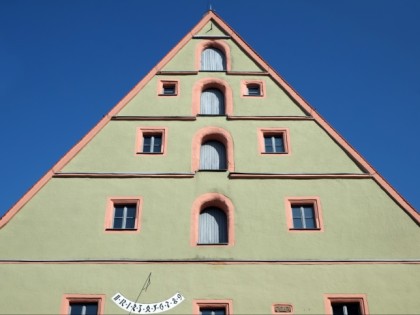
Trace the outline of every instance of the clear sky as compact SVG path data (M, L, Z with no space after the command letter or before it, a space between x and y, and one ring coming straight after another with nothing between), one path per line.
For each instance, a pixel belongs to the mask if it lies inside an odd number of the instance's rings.
M0 103L1 107L0 140L0 217L6 211L122 98L199 21L209 6L209 0L190 0L118 1L102 0L42 1L0 0ZM218 14L310 103L392 186L418 210L420 210L420 140L420 0L414 0L318 0L212 0L212 5Z

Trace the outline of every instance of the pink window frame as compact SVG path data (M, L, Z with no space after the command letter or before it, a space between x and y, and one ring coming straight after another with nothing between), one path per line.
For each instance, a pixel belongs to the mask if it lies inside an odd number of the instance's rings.
M142 211L143 199L141 196L129 197L124 197L118 196L120 197L109 197L107 200L104 229L105 233L109 233L116 234L121 233L125 234L140 233L140 226ZM113 229L114 211L114 205L123 204L128 204L128 203L132 204L136 204L136 212L135 229Z
M226 70L224 71L231 71L231 54L229 45L224 41L222 40L202 40L197 44L195 54L195 67L196 71L201 71L201 57L202 51L206 49L207 48L212 47L218 49L224 53L225 54L226 66Z
M266 96L266 94L265 81L259 80L242 80L241 83L241 97L246 98L265 98ZM260 88L260 95L249 95L248 92L248 86L251 85L258 85Z
M201 94L203 90L210 88L216 88L220 90L224 94L225 108L225 115L230 117L233 113L233 103L232 90L228 83L222 79L216 78L204 78L197 81L194 85L192 93L192 115L195 116L199 115L200 111Z
M59 315L68 315L69 311L70 303L75 302L97 302L98 304L98 314L100 315L104 314L104 309L105 295L103 294L64 294L62 298L62 301Z
M367 297L366 294L325 294L324 296L324 300L325 314L330 315L332 315L332 305L330 305L334 302L343 303L348 302L352 303L357 302L360 304L361 311L363 315L369 315L368 305L367 301Z
M233 246L235 242L234 219L234 206L230 199L222 194L216 193L207 193L196 198L192 205L191 218L191 230L190 245L194 247L220 247ZM199 216L202 210L208 207L216 207L220 209L225 212L227 218L228 238L228 244L200 245L198 245L199 225Z
M303 233L308 232L324 232L324 227L322 215L322 209L321 205L320 198L316 196L309 196L307 197L285 197L285 201L286 217L288 231L291 232ZM292 205L296 204L303 205L313 205L316 224L317 227L314 229L294 229L293 224Z
M166 79L164 80L159 80L158 83L158 88L157 92L158 96L163 96L168 97L179 96L180 94L180 87L179 80ZM175 93L173 94L165 94L163 93L163 89L166 84L171 84L175 85Z
M289 129L287 128L279 128L276 127L272 128L258 128L258 148L260 155L291 155L291 149L290 140ZM283 139L284 149L285 147L285 152L281 153L266 153L265 150L264 136L267 135L281 135Z
M229 315L233 314L233 306L232 300L193 300L193 310L192 314L195 315L200 315L200 309L203 308L214 308L225 309L225 314Z
M202 143L211 140L215 140L223 143L226 149L227 165L227 171L232 172L234 171L234 158L233 141L230 133L223 129L218 127L205 127L196 132L193 138L192 145L192 171L196 173L199 169L200 163L200 151Z
M135 153L136 155L151 156L162 155L166 155L167 147L167 140L168 128L164 127L138 127L136 132ZM160 152L155 153L143 152L143 143L144 135L161 135L162 139L162 151Z

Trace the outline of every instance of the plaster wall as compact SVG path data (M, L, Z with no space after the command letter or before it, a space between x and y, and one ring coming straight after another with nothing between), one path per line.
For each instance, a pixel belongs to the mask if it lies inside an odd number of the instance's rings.
M234 314L271 314L271 306L275 303L289 303L293 305L295 314L325 314L324 301L324 294L332 293L345 294L366 294L370 314L417 314L420 307L420 300L415 295L406 293L417 291L420 277L420 265L269 265L265 264L251 265L170 264L84 264L52 264L44 265L22 264L20 265L0 265L0 273L2 280L8 286L0 286L0 293L2 304L2 314L59 314L63 294L105 294L104 314L128 314L111 301L111 297L119 291L129 299L135 300L148 274L152 272L151 283L147 291L142 294L139 301L145 303L159 302L179 292L185 296L185 301L165 314L192 314L193 299L231 299Z

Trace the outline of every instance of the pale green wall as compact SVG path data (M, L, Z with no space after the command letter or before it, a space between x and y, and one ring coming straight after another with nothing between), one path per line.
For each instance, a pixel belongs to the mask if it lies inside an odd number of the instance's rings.
M146 292L138 300L145 303L162 301L179 291L186 298L181 304L164 314L192 314L193 299L232 299L234 314L271 314L271 305L275 303L292 303L295 309L295 314L325 314L324 301L324 294L330 293L355 294L366 294L370 314L417 314L420 307L420 299L412 292L418 292L420 273L420 265L265 265L212 265L206 264L150 265L100 265L96 264L78 265L0 265L1 282L9 284L0 286L1 306L1 314L57 314L60 309L62 295L66 293L106 294L104 314L128 314L117 306L109 299L119 291L130 300L135 300L148 274L152 272L151 284Z
M417 224L387 197L372 180L228 180L225 173L200 173L193 179L54 179L31 200L0 232L0 250L2 257L10 259L157 259L251 259L261 260L320 259L417 259L420 251L420 237ZM216 192L227 196L235 206L234 216L236 245L230 247L191 247L190 242L191 208L194 200L201 195L210 192ZM140 234L104 234L104 222L107 197L117 196L142 196L144 200L141 223ZM318 196L321 202L325 232L291 233L287 231L284 198L292 196ZM33 246L28 246L28 239L37 243Z
M232 135L234 146L234 152L235 172L302 173L361 173L360 169L314 121L226 121L226 117L198 117L196 121L112 121L61 171L69 172L191 172L192 140L197 131L205 127L211 126L223 128ZM146 126L163 127L168 127L167 139L168 143L166 155L135 155L136 132L137 128ZM266 127L289 128L291 155L260 155L258 144L258 128Z

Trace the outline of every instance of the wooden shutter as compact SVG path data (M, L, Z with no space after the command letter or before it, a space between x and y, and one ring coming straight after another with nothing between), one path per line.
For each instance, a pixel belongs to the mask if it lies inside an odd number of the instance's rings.
M219 90L217 89L207 89L202 91L200 101L200 114L207 115L225 115L224 97L223 93Z
M214 244L227 243L228 241L227 218L225 212L220 209L211 207L205 209L200 213L199 220L199 244Z
M208 48L204 50L203 51L201 55L201 70L206 71L224 71L226 68L226 63L225 56L223 52L215 48Z
M217 141L207 141L201 145L200 156L200 170L226 170L227 168L226 154L226 150L225 146L221 143Z

